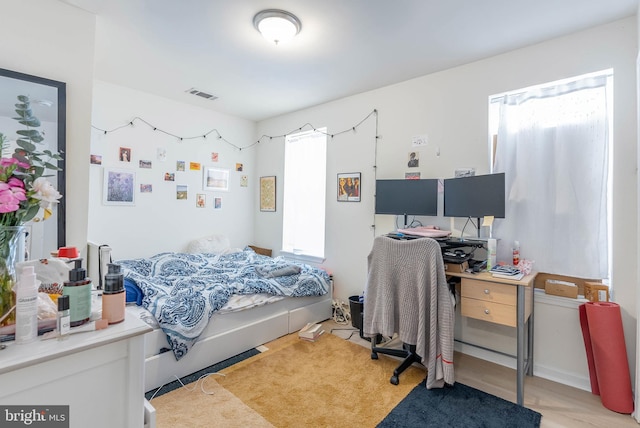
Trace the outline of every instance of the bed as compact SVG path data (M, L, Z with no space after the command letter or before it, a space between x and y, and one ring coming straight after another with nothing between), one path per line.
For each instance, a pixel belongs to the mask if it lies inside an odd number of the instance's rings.
M331 317L332 287L330 277L324 270L280 257L273 258L258 254L251 248L247 247L241 250L226 250L213 253L188 252L184 253L162 253L149 258L115 261L123 267L128 298L127 309L126 316L139 317L153 327L153 331L145 336L145 391L155 390L165 384L282 336L297 331L308 323L322 321Z

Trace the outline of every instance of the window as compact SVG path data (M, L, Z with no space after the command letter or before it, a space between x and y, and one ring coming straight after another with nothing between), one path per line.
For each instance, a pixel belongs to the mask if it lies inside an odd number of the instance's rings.
M505 219L494 222L493 235L499 239L498 259L508 260L511 247L516 240L520 242L522 257L534 261L534 268L538 271L588 278L609 278L611 225L610 178L613 75L611 70L601 72L490 97L490 132L492 136L492 172L505 172L507 205Z
M284 189L283 218L283 235L282 248L283 252L320 259L324 259L325 235L326 170L326 145L327 139L326 128L318 130L298 133L286 136L285 143Z

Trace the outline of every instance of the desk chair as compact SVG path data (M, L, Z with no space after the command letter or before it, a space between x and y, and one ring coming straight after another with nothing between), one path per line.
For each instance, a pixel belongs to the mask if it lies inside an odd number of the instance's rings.
M364 297L363 336L371 338L371 359L377 359L379 353L405 358L394 372L389 382L397 386L399 375L416 361L427 367L427 389L454 383L453 359L454 309L455 299L451 293L445 277L444 266L439 243L431 238L424 238L412 240L397 240L387 236L377 236L368 258L368 273ZM379 335L391 337L396 333L403 344L403 349L377 347Z

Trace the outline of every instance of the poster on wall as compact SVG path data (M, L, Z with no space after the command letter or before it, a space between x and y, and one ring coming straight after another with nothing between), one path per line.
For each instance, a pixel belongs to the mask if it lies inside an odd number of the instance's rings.
M337 200L343 202L360 202L360 187L361 173L338 173Z
M208 191L228 191L229 179L229 170L208 167L203 169L204 172L203 177L203 190Z
M264 177L260 177L260 211L269 212L276 212L276 176L266 176Z
M130 171L104 168L104 175L103 198L103 204L108 205L127 205L131 206L135 205L135 173Z
M196 193L196 207L199 208L205 208L206 204L206 196L207 195L198 193L197 195Z

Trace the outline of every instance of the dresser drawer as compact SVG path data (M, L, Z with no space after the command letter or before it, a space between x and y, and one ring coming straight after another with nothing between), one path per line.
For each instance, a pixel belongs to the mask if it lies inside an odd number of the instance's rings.
M461 312L462 316L478 319L507 326L516 327L517 315L516 306L489 301L466 297L465 298L463 293L461 300Z
M461 286L461 296L464 297L490 302L499 303L507 305L511 305L515 307L517 302L517 286L486 281L463 278Z

